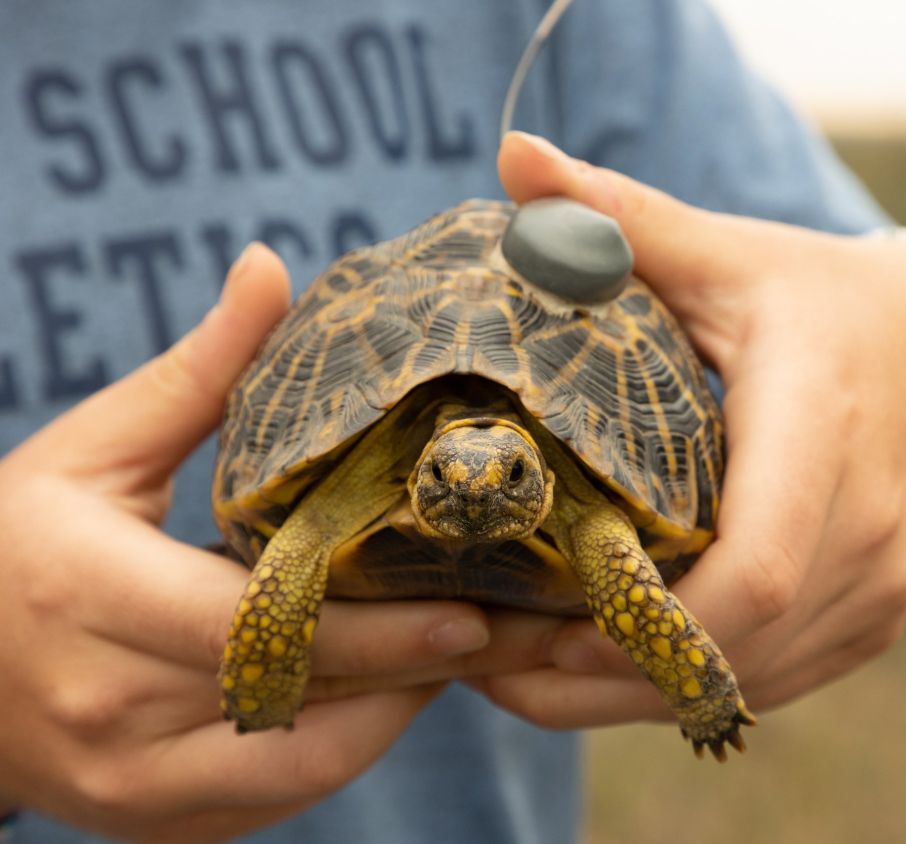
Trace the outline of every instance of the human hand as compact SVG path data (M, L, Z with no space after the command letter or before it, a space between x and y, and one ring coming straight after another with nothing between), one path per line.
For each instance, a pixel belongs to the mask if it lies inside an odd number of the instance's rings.
M673 589L719 644L735 670L748 704L755 710L783 703L853 668L893 644L906 622L906 384L901 367L906 355L906 242L840 237L694 209L620 175L569 158L545 142L513 132L503 143L499 163L503 186L518 203L549 194L572 197L616 218L636 251L636 272L653 287L683 324L702 356L719 372L726 386L725 408L729 457L715 542ZM588 622L568 622L543 640L548 664L472 681L498 704L545 726L574 727L667 716L658 696L623 655Z
M432 679L443 681L446 656L482 646L488 635L476 608L441 602L350 606L328 601L313 649L313 698L332 697L354 683L358 697L311 704L297 717L295 731L278 730L240 737L220 717L216 672L230 620L248 575L240 565L169 538L158 529L168 507L171 474L184 457L218 424L229 387L288 303L286 270L272 252L256 244L233 267L220 303L195 330L165 354L77 406L0 461L0 529L5 541L0 566L0 594L5 596L0 655L0 804L24 805L121 839L205 842L230 837L307 807L352 778L380 756L440 687L436 684L399 689L394 674L432 667Z

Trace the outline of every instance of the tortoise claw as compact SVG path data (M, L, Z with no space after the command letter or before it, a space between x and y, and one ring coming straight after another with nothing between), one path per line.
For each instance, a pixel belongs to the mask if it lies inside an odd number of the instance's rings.
M723 763L727 761L727 754L725 749L723 740L716 740L708 743L709 748L713 756L718 762Z
M742 724L749 726L755 726L757 723L757 719L747 708L741 699L737 705L737 710L733 717L733 721Z
M741 753L745 752L746 748L746 745L737 727L728 733L726 739L729 744L734 747L734 749Z
M703 758L706 744L714 758L722 763L728 760L725 743L734 748L737 752L742 753L746 751L746 744L740 732L740 725L755 726L757 722L756 718L740 700L729 727L721 734L713 738L693 738L685 727L680 727L684 739L691 740L693 750L697 758Z

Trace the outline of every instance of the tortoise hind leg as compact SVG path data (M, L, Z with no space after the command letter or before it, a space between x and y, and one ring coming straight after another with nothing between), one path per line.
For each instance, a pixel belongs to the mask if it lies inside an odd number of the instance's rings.
M588 603L599 629L621 646L655 686L678 718L683 735L691 740L697 756L706 744L720 762L726 759L724 741L741 751L745 746L739 732L740 724L755 724L741 697L734 675L718 647L678 599L667 590L655 566L641 546L635 529L622 510L607 501L595 506L576 506L577 511L564 518L563 506L544 528L551 530L562 553L569 559L585 590Z
M310 644L319 616L327 585L329 563L334 550L387 511L405 490L405 475L399 472L401 457L409 459L409 451L420 448L426 437L415 436L401 442L400 423L413 409L397 408L371 429L342 461L309 492L270 540L254 569L231 625L219 672L222 695L221 705L226 719L235 720L239 732L291 725L295 714L301 707L310 669Z

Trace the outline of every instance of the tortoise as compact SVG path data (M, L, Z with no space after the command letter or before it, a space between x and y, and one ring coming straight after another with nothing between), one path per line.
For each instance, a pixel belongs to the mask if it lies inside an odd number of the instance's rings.
M742 751L739 724L755 724L720 649L667 587L692 563L713 537L723 463L723 421L696 355L670 312L641 280L624 271L603 302L558 293L556 265L542 286L514 268L498 244L528 207L473 199L448 210L397 239L347 253L319 276L269 337L228 398L213 482L213 511L230 551L253 570L229 631L219 676L224 714L242 732L291 724L302 703L309 670L309 648L325 594L348 599L453 598L567 615L592 615L602 633L616 641L659 690L699 757L705 745L722 761L725 741ZM544 277L544 255L525 266Z

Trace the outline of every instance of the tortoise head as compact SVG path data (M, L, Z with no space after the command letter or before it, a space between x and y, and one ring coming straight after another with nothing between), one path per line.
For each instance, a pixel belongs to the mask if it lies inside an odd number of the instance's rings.
M423 451L408 482L412 508L419 531L427 537L462 542L495 542L529 536L547 517L553 501L553 473L547 469L542 454L526 430L509 420L478 418L457 420L440 426Z

